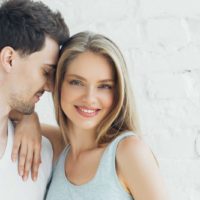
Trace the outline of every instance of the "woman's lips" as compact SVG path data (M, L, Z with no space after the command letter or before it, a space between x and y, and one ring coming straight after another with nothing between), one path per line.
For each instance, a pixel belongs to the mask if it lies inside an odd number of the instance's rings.
M84 117L88 118L96 116L100 110L101 109L90 108L79 106L75 106L76 109L79 114Z

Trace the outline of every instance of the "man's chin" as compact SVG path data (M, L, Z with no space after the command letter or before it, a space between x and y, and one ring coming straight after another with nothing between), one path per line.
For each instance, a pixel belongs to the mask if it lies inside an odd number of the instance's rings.
M29 115L33 113L35 108L35 106L26 105L28 106L24 106L20 108L16 109L18 111L26 115Z

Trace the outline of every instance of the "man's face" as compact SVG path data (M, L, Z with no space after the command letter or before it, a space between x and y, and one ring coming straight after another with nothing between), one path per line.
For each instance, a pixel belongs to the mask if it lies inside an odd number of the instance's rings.
M31 114L34 109L35 103L39 101L40 97L44 91L50 91L50 76L55 68L57 62L59 50L59 45L53 40L47 37L46 36L45 45L42 50L33 53L27 56L21 56L18 52L14 59L12 64L14 69L10 75L10 79L12 83L11 88L9 100L11 101L9 103L12 109L16 110L25 114Z

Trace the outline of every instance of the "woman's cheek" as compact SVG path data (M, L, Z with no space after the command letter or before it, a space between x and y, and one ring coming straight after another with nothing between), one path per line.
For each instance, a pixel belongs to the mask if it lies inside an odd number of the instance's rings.
M105 108L111 108L113 104L114 98L114 94L111 92L107 92L109 93L104 93L106 94L102 95L102 102Z

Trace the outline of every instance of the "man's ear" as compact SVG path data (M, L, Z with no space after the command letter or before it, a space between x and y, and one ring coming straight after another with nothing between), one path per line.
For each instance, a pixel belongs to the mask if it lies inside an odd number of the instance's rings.
M0 60L1 64L5 71L9 73L12 69L12 64L15 53L15 50L11 47L8 46L4 47L2 50L1 48L0 55Z

